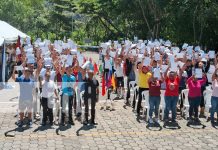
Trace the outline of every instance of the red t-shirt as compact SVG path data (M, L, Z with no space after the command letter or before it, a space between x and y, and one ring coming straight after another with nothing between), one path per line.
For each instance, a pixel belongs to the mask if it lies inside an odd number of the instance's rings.
M161 81L157 80L156 82L149 82L149 95L152 96L160 96L161 92L160 93L161 85Z
M175 81L169 81L171 80L167 77L165 81L166 83L166 89L165 96L179 96L179 84L180 80L178 76L173 80Z

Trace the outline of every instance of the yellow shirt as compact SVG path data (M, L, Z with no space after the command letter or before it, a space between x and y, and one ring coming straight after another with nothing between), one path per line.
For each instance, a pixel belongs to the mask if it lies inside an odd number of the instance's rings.
M141 72L139 72L139 81L138 79L139 87L142 88L149 88L148 79L149 81L149 78L153 75L149 72L145 74Z

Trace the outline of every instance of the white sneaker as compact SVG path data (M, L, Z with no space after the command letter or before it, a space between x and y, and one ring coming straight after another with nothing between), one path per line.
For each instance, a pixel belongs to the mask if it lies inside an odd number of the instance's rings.
M152 124L154 123L152 118L149 118L149 123Z
M159 124L159 119L158 118L154 118L154 122Z

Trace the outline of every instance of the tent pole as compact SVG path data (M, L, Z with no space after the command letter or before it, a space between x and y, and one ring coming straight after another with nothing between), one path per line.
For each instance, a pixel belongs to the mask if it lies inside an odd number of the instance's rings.
M2 57L2 81L4 86L5 84L5 71L6 65L5 54L6 50L5 52L6 48L6 45L4 40L3 48Z

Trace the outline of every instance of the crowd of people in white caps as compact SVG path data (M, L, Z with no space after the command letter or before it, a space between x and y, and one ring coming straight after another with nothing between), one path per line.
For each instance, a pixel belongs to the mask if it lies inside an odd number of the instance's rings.
M102 81L101 95L105 95L108 91L108 99L113 90L114 95L119 93L124 100L126 106L133 107L137 117L144 115L144 108L147 107L147 112L148 124L158 124L161 117L165 123L169 122L176 123L177 111L185 115L189 123L200 123L199 117L209 116L213 126L216 121L215 112L218 112L218 76L217 57L214 50L202 50L200 46L191 46L185 43L180 47L173 46L171 42L162 40L146 41L140 40L133 42L127 40L119 42L117 41L109 41L105 43L101 43L99 47L99 62L93 62L91 58L87 58L77 49L77 45L71 40L63 41L58 40L52 43L48 40L37 39L33 44L27 39L25 45L20 43L18 38L16 53L16 57L17 65L14 70L12 78L20 84L19 111L19 118L18 127L24 126L24 116L28 115L28 125L31 126L33 115L36 115L37 109L42 108L41 119L42 127L48 123L51 125L59 119L60 126L68 123L74 126L74 115L77 117L84 117L83 122L85 125L90 124L95 125L95 107L98 100L99 92L99 83L96 78L97 74L101 77ZM37 96L38 92L40 95L40 107L36 106ZM89 121L89 105L91 105L91 118ZM84 114L80 109L84 105ZM60 108L55 106L60 101ZM18 74L16 78L15 71ZM28 110L26 115L25 110Z

